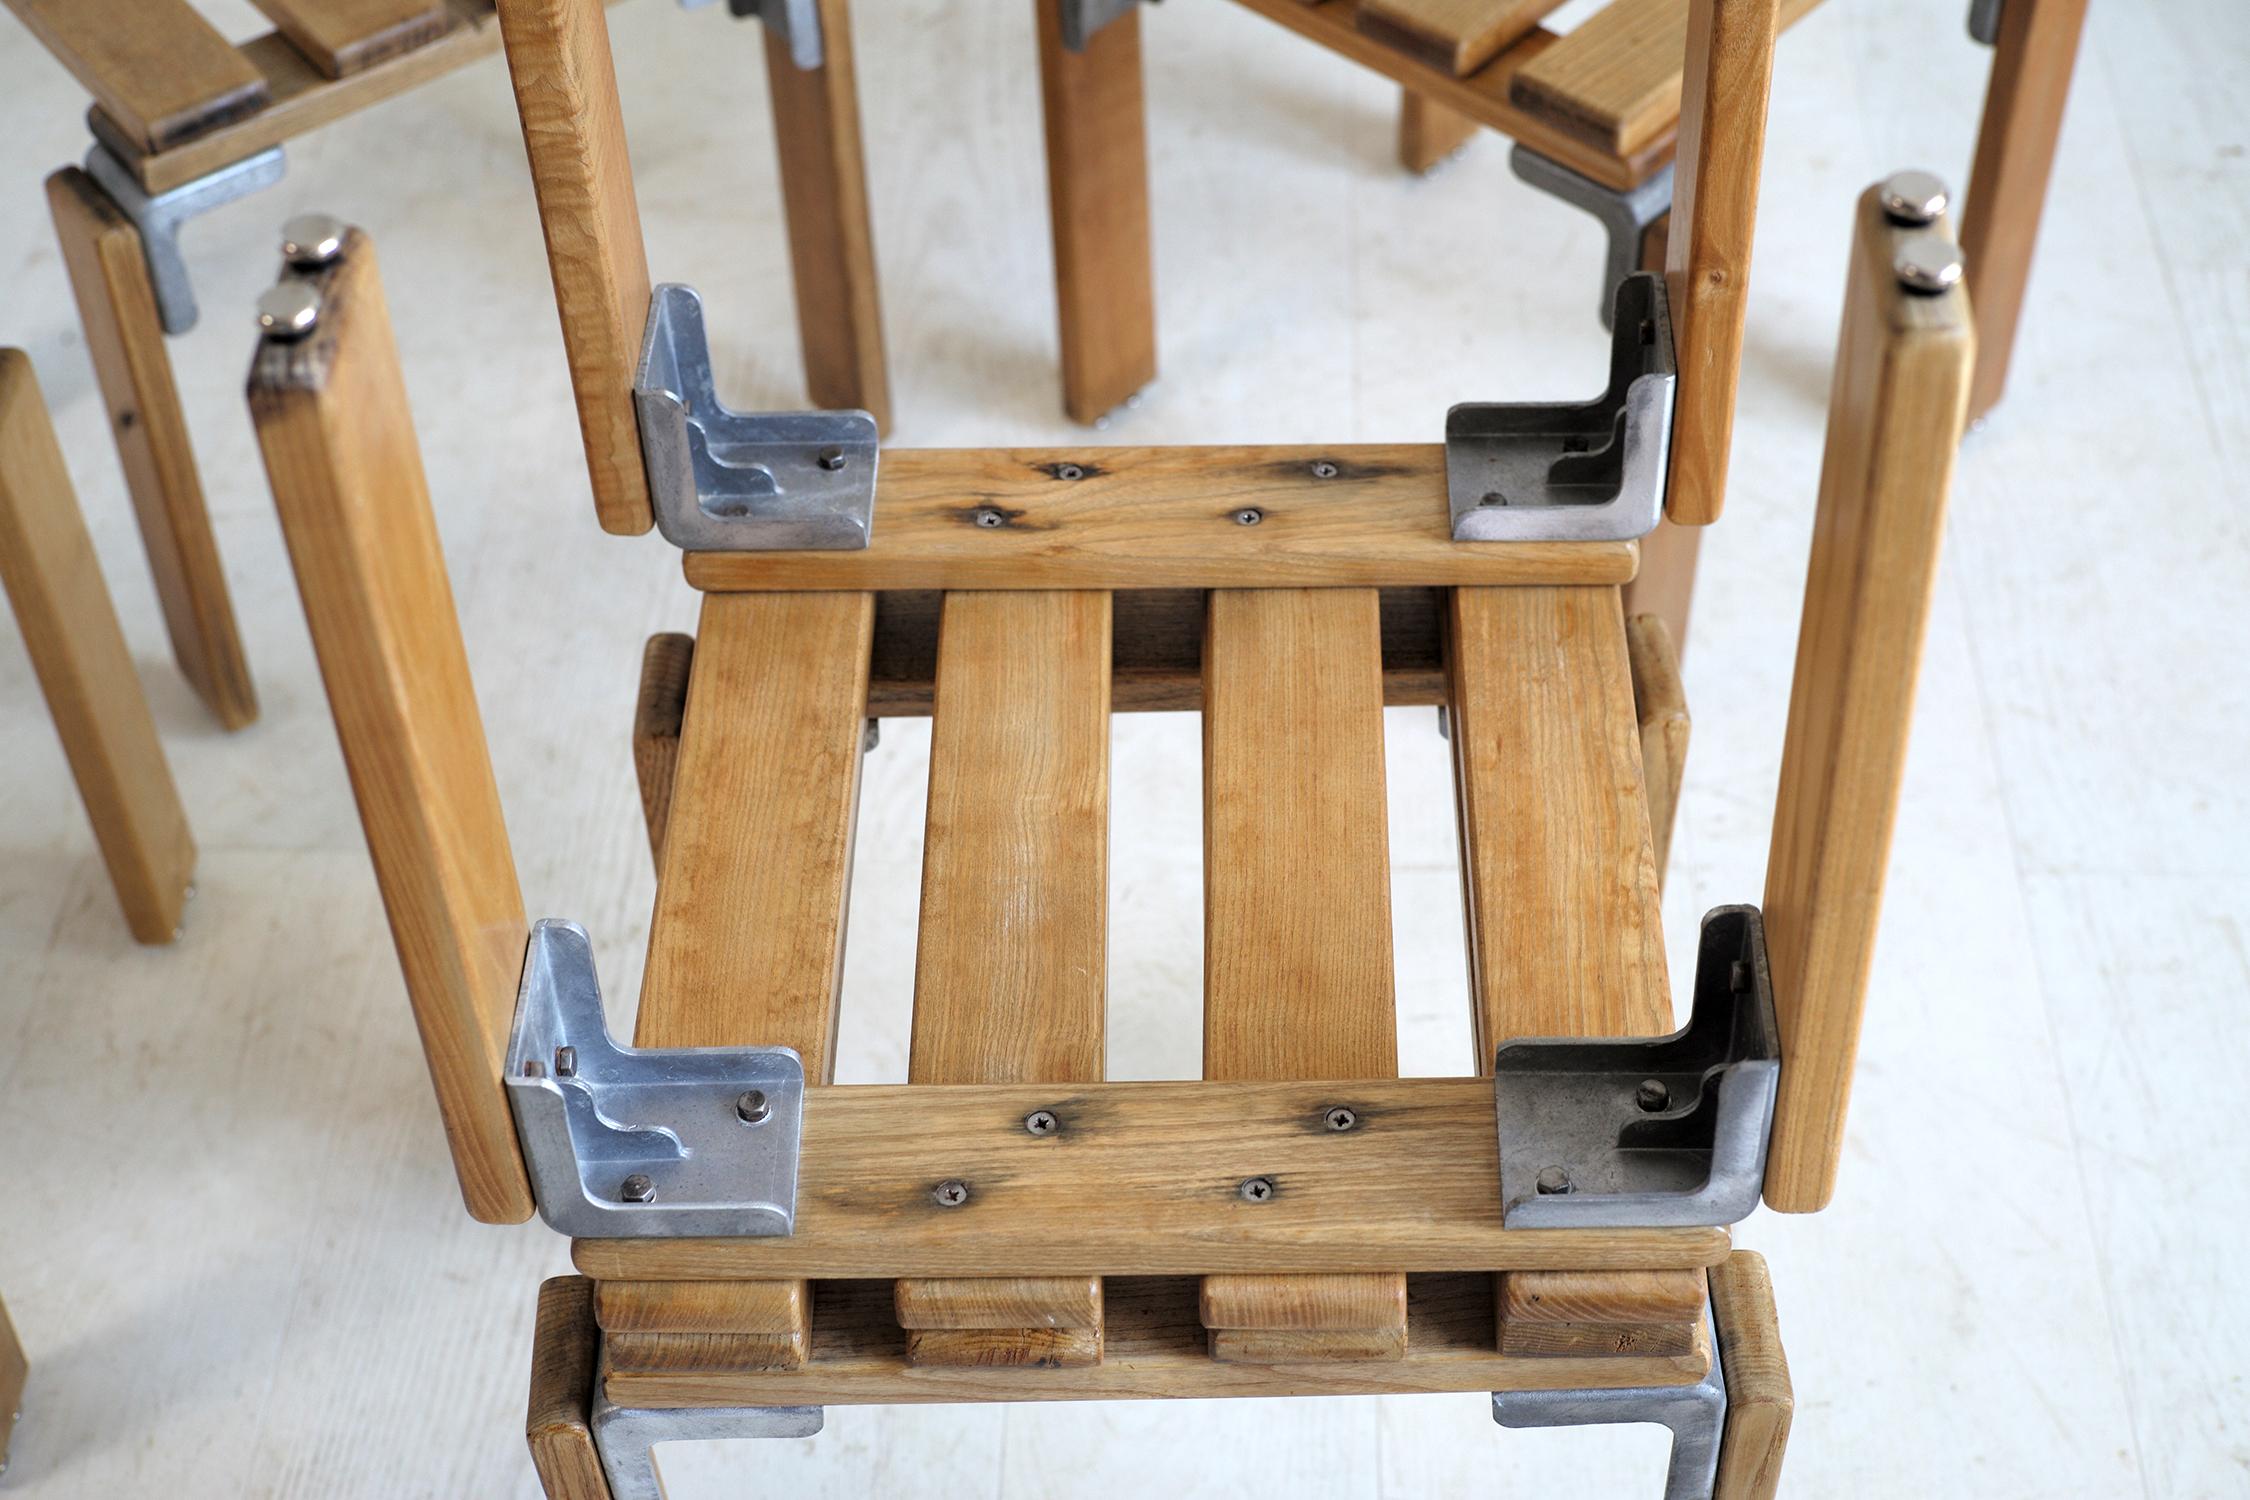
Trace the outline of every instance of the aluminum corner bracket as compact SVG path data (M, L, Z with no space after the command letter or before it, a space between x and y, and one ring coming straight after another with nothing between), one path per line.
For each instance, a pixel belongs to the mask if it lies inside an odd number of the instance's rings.
M796 68L803 71L816 70L824 64L824 54L818 0L729 0L729 12L738 19L757 17L784 43ZM714 0L679 0L680 8L690 10L705 8Z
M1494 1421L1504 1427L1522 1429L1583 1425L1657 1424L1668 1428L1672 1435L1663 1500L1714 1500L1728 1401L1718 1336L1706 1310L1704 1322L1711 1331L1712 1360L1704 1379L1689 1386L1605 1389L1508 1391L1491 1393Z

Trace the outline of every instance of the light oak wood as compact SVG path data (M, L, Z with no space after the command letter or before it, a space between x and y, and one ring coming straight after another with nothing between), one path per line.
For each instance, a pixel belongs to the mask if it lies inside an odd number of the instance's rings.
M1684 658L1703 528L1660 520L1656 529L1641 539L1640 567L1634 578L1623 587L1623 606L1628 619L1649 614L1663 619L1677 654Z
M1903 289L1890 267L1902 231L1887 222L1872 188L1860 200L1829 412L1827 438L1765 888L1764 917L1784 1064L1765 1176L1765 1201L1782 1212L1818 1210L1833 1192L1910 726L1920 655L1976 339L1965 290L1927 297Z
M989 1275L1104 1275L1549 1269L1663 1269L1712 1264L1726 1252L1726 1232L1706 1229L1508 1230L1499 1223L1497 1147L1489 1081L1467 1077L1276 1083L1113 1082L1057 1087L1034 1085L813 1086L807 1094L795 1233L788 1237L722 1240L577 1240L572 1251L579 1270L602 1279L696 1280ZM1342 1134L1315 1126L1339 1102L1358 1110L1360 1126ZM1021 1122L1038 1108L1054 1110L1062 1127L1054 1137L1032 1137ZM934 1202L932 1188L950 1178L969 1185L969 1201L950 1209ZM1242 1179L1269 1175L1278 1193L1259 1205L1237 1196Z
M793 1335L809 1326L809 1291L803 1282L602 1281L595 1288L595 1318L605 1334L666 1333Z
M604 1364L610 1371L634 1374L655 1374L716 1369L739 1371L784 1371L802 1368L809 1354L809 1326L781 1334L690 1333L605 1333L602 1342ZM784 1284L759 1283L763 1287L777 1287Z
M1073 420L1093 424L1155 379L1157 365L1146 137L1138 8L1129 8L1094 34L1083 52L1072 53L1063 45L1058 8L1047 0L1035 0L1064 405Z
M1532 1357L1642 1357L1686 1354L1693 1348L1701 1330L1695 1322L1659 1323L1528 1322L1502 1317L1498 1320L1498 1346L1502 1354Z
M869 410L884 432L891 428L892 416L862 144L849 11L845 0L818 0L824 60L818 69L798 69L778 28L762 27L766 65L808 392L815 407Z
M894 1312L900 1326L912 1330L976 1329L1019 1330L1036 1327L1085 1330L1099 1329L1102 1317L1102 1281L1095 1276L1071 1277L962 1277L903 1280L894 1285Z
M1772 1500L1778 1492L1784 1455L1793 1418L1793 1387L1779 1333L1770 1277L1761 1255L1739 1250L1710 1272L1711 1309L1719 1340L1728 1400L1714 1500Z
M1628 617L1626 630L1649 813L1653 853L1660 893L1666 872L1691 729L1678 657L1665 622L1656 615Z
M0 1467L6 1464L13 1427L19 1414L29 1369L28 1361L4 1305L0 1303Z
M907 1362L907 1334L892 1321L888 1285L863 1281L821 1283L810 1356L800 1370L762 1373L721 1369L653 1374L608 1371L606 1389L622 1405L825 1404L1359 1394L1689 1384L1703 1377L1712 1356L1707 1339L1686 1356L1583 1359L1502 1357L1491 1346L1492 1301L1489 1277L1453 1275L1411 1280L1407 1351L1401 1359L1358 1361L1325 1359L1277 1365L1213 1360L1208 1356L1192 1278L1136 1279L1110 1283L1103 1359L1096 1365L1058 1368L927 1366Z
M1777 0L1690 0L1666 277L1678 367L1665 514L1677 524L1700 525L1716 520L1724 505L1776 35L1779 27Z
M631 388L652 292L602 0L497 0L497 9L547 247L597 513L604 530L620 534L643 534L653 525Z
M131 141L144 150L159 150L258 109L267 97L266 83L240 53L185 0L6 0L8 7L95 98Z
M1446 496L1442 445L1286 447L909 450L885 453L878 478L875 533L864 551L688 552L686 579L702 590L1259 588L1623 582L1635 567L1635 543L1454 543ZM1335 477L1315 477L1316 463L1333 464Z
M1397 146L1400 163L1409 172L1426 175L1466 145L1481 127L1478 122L1422 95L1410 88L1401 88Z
M178 394L139 232L87 173L67 167L47 179L49 205L92 361L177 663L183 675L222 726L234 730L256 721L258 705Z
M1457 76L1472 74L1513 42L1533 30L1544 16L1556 9L1561 0L1358 0L1355 18L1359 30L1421 58Z
M591 1405L595 1394L600 1337L595 1325L593 1283L578 1277L553 1277L541 1285L538 1301L525 1432L531 1455L547 1500L610 1500L610 1493L590 1427Z
M445 0L251 0L273 22L281 34L329 78L342 78L435 40L453 25L454 14Z
M248 384L251 411L465 1199L473 1217L493 1223L529 1218L534 1203L500 1078L527 936L523 905L391 333L373 244L354 230L340 259L317 278L323 297L318 328L299 341L266 340L258 348Z
M1701 1314L1706 1294L1705 1278L1698 1270L1584 1273L1571 1271L1514 1271L1502 1278L1498 1311L1503 1320L1519 1322L1655 1324L1692 1321Z
M1254 1328L1241 1329L1218 1327L1209 1329L1209 1353L1214 1362L1283 1365L1306 1363L1397 1361L1408 1354L1409 1329L1403 1313L1393 1326L1358 1329L1289 1330ZM1365 1278L1387 1286L1395 1282L1403 1301L1405 1279L1402 1275Z
M1403 1277L1325 1274L1285 1276L1235 1275L1202 1279L1197 1313L1206 1327L1213 1329L1313 1331L1403 1329L1406 1315L1406 1291Z
M1978 360L1969 400L1969 420L1980 420L2003 395L2088 0L2013 0L2003 7L1986 100L1961 223L1961 243L1976 321Z
M686 633L668 632L651 636L644 647L632 732L632 752L652 856L661 870L664 832L668 819L695 640Z
M1100 1328L1048 1328L1033 1327L1010 1329L973 1328L912 1330L906 1336L907 1361L918 1367L1025 1367L1041 1369L1071 1368L1098 1365L1104 1354L1104 1331Z
M0 575L129 929L138 942L162 944L176 936L195 865L195 846L28 356L18 349L0 349ZM0 1378L5 1376L6 1350L0 1347Z

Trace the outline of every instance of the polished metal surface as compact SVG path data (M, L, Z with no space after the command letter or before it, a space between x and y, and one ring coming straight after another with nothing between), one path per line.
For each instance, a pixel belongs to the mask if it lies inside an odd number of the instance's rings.
M194 329L199 315L193 288L177 239L183 222L280 181L286 171L283 150L277 146L154 196L146 192L121 160L98 143L89 149L83 168L136 227L154 291L161 325L165 334L179 335Z
M737 18L757 17L784 42L796 68L808 71L822 67L824 56L818 0L728 0L730 13ZM715 0L678 0L682 9L691 10L705 8Z
M293 216L284 223L280 249L285 261L299 269L313 269L331 263L341 255L349 225L343 220L330 214L313 212Z
M1967 24L1969 34L1973 40L1988 46L1997 44L2004 0L1970 0Z
M1900 283L1910 291L1927 295L1945 293L1962 281L1965 269L1959 248L1950 238L1938 232L1923 232L1903 236L1894 248L1893 267Z
M1950 205L1950 189L1943 179L1933 173L1918 169L1907 169L1892 173L1880 186L1881 206L1893 223L1909 226L1925 226L1935 222L1946 213Z
M1045 0L1058 6L1064 47L1074 53L1083 52L1091 38L1104 27L1133 8L1140 0Z
M1503 1427L1521 1429L1585 1425L1658 1424L1670 1429L1672 1440L1663 1495L1665 1500L1713 1500L1727 1407L1727 1396L1715 1327L1711 1329L1712 1361L1704 1380L1689 1386L1580 1390L1505 1391L1492 1393L1493 1419Z
M597 1390L590 1413L590 1428L610 1489L610 1500L664 1500L664 1491L653 1457L654 1446L666 1442L811 1437L823 1430L824 1410L819 1406L785 1407L623 1408Z
M321 293L313 283L293 277L286 277L259 295L256 305L256 321L260 330L269 337L291 340L304 336L316 326L322 303Z
M1521 180L1593 215L1606 231L1607 246L1598 312L1604 327L1611 328L1617 289L1624 280L1642 268L1644 238L1650 226L1670 210L1673 196L1673 167L1669 164L1640 184L1624 192L1601 184L1517 143L1510 152L1510 167Z

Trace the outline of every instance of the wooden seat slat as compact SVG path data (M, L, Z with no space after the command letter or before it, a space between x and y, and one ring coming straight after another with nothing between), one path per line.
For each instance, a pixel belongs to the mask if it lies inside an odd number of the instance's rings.
M1355 20L1361 30L1459 76L1472 73L1534 28L1562 0L1358 0Z
M144 152L162 150L262 108L269 86L253 65L185 0L5 0L9 8L95 98L130 143Z
M342 78L436 40L455 24L455 14L446 0L251 0L325 77Z

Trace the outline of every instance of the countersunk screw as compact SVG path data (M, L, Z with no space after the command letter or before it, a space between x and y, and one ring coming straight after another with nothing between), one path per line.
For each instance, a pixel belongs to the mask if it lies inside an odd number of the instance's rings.
M990 507L977 508L973 515L974 523L979 527L989 529L1002 526L1005 521L1004 515L997 509Z
M1045 1109L1039 1109L1031 1112L1024 1117L1023 1123L1026 1130L1034 1136L1052 1135L1059 1130L1059 1120L1053 1112Z
M574 1046L565 1045L556 1047L554 1053L554 1070L557 1077L573 1077L576 1073L576 1054Z
M1062 481L1076 481L1084 478L1085 472L1081 465L1066 462L1055 465L1051 471L1055 479Z
M1232 518L1236 524L1244 526L1254 526L1260 524L1264 518L1263 511L1254 507L1245 507L1234 511Z
M1549 1166L1541 1169L1537 1175L1535 1185L1538 1193L1544 1195L1568 1194L1574 1190L1569 1171L1559 1166Z
M340 256L349 226L344 221L326 213L311 212L290 217L283 227L280 250L284 258L293 266L310 269L329 264Z
M933 1198L939 1206L950 1208L965 1205L970 1195L968 1184L958 1179L948 1179L939 1183L933 1191Z
M307 280L288 278L277 283L258 298L256 315L258 328L270 337L286 340L299 338L310 332L318 321L322 301L319 289Z
M1670 1103L1669 1087L1658 1079L1645 1079L1639 1085L1636 1092L1636 1103L1643 1112L1656 1112L1666 1109Z
M1269 1200L1275 1193L1275 1185L1269 1176L1253 1176L1242 1181L1238 1187L1238 1195L1243 1201L1253 1203L1262 1203Z
M1324 1111L1323 1120L1328 1130L1335 1132L1345 1132L1354 1129L1358 1123L1357 1111L1345 1106L1334 1106Z
M1962 280L1964 267L1958 248L1942 234L1926 232L1905 236L1896 247L1893 263L1894 271L1901 284L1910 291L1932 295L1946 292Z
M758 1125L769 1117L770 1107L767 1095L761 1090L752 1089L740 1094L735 1103L737 1116L745 1125Z
M846 455L840 447L829 446L821 449L817 456L817 463L821 469L832 472L843 469L846 465Z
M1934 222L1946 212L1950 203L1950 192L1945 182L1933 173L1916 168L1892 173L1880 186L1879 199L1886 216L1894 223L1910 226L1925 226Z
M632 1174L625 1178L620 1187L619 1196L625 1202L643 1204L652 1202L656 1194L652 1180L645 1174Z
M1337 477L1340 471L1338 465L1331 461L1323 459L1314 462L1311 467L1311 471L1314 477L1320 479L1331 479Z

